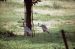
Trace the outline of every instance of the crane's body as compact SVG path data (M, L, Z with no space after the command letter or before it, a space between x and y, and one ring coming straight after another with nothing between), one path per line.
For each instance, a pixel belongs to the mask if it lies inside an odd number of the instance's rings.
M43 32L45 32L49 33L48 29L46 25L43 24L39 27L42 27Z

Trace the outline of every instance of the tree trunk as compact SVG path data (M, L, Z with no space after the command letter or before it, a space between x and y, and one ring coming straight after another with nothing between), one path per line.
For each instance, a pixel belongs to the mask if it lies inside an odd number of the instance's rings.
M31 30L32 26L31 23L31 19L32 7L32 0L24 0L24 5L26 10L25 17L24 21L25 19L24 23L26 23L26 25L31 31L32 29ZM27 34L27 36L31 36L32 35L27 32L23 32ZM25 29L25 26L24 27Z

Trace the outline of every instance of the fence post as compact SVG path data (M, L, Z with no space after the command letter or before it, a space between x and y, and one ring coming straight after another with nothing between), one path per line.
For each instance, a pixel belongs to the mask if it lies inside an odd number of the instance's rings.
M66 39L65 32L64 30L61 30L61 32L63 39L65 46L66 49L69 49L68 44Z

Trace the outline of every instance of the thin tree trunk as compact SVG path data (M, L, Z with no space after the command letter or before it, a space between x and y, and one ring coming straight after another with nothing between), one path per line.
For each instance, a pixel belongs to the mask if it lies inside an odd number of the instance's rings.
M26 10L25 17L24 21L25 19L24 23L26 23L26 26L31 30L32 30L31 19L32 7L32 0L24 0L24 5ZM26 31L27 36L31 36L31 34L30 34L27 32ZM25 26L24 27L25 29ZM24 31L24 33L25 33L25 32Z

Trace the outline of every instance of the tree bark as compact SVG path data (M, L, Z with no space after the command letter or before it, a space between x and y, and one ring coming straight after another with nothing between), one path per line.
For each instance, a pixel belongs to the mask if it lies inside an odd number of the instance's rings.
M26 25L31 31L32 29L31 21L32 9L32 0L24 0L24 4L26 11L25 13L25 17L24 21L25 19L24 23L26 23ZM31 34L30 34L27 32L26 31L27 36L31 36ZM25 29L25 26L24 27ZM25 32L24 31L24 33L25 33Z

